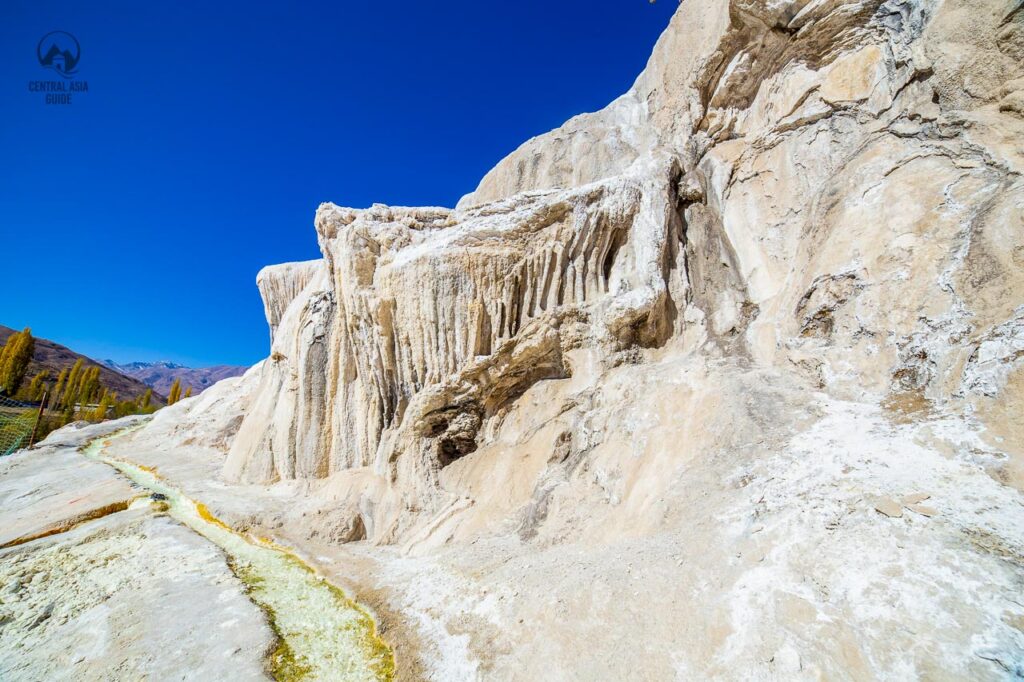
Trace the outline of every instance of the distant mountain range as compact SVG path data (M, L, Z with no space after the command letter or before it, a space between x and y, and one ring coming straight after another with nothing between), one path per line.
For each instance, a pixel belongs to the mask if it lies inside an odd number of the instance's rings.
M168 394L175 379L180 379L183 392L191 386L194 396L221 380L242 375L249 367L221 365L204 368L192 368L167 361L118 363L108 359L103 362L108 368L139 381L153 388L155 392L164 396Z
M72 350L65 346L43 338L35 337L35 348L33 358L26 375L26 382L44 369L49 372L48 384L52 387L62 369L70 369L80 357L86 367L100 366L99 380L102 386L118 394L120 399L134 399L143 395L150 387L138 379L128 376L103 362L99 362ZM16 330L0 325L0 346L5 344L7 340ZM160 406L165 402L162 396L155 396L152 401Z

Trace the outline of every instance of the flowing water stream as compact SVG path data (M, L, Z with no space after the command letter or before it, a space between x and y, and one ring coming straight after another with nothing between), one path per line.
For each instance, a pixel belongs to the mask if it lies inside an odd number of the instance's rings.
M375 623L369 613L288 550L270 542L240 534L214 517L204 505L189 498L163 481L153 470L108 456L104 452L111 439L97 439L83 450L85 456L112 466L140 486L163 497L167 514L215 544L225 552L232 570L247 586L249 596L266 614L278 640L270 662L271 672L276 680L374 681L391 681L394 673L393 653L378 635Z

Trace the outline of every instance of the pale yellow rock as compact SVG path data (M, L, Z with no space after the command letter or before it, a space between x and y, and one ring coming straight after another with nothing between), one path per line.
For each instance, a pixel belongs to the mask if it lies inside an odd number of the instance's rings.
M907 504L906 508L918 514L928 517L932 517L937 515L938 511L934 508L919 504Z
M878 512L890 518L901 518L903 513L903 508L901 504L887 497L882 497L875 500L874 505L874 509Z
M881 49L876 45L869 45L853 53L843 55L833 63L823 81L820 90L822 98L827 102L835 104L864 101L870 97L874 88L885 78L885 66Z
M902 504L909 506L910 505L915 505L928 499L932 496L927 493L915 493L902 497L901 499Z

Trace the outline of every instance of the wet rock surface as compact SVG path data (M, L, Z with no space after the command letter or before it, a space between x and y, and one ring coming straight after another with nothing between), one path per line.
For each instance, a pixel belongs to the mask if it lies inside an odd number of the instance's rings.
M6 458L0 465L0 489L8 492L0 509L0 527L9 535L51 534L0 550L0 680L203 679L267 680L266 657L275 639L261 611L248 599L244 585L232 574L222 553L205 540L145 504L111 504L145 496L107 465L84 459L77 447L111 429L110 425L65 431L51 444ZM91 519L82 509L107 511Z

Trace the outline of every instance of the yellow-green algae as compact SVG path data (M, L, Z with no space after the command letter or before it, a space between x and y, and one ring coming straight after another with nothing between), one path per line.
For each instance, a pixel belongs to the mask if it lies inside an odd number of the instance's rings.
M140 486L166 496L169 515L217 545L226 553L232 570L246 586L250 598L264 611L278 640L270 659L270 669L275 679L284 682L315 680L346 682L392 681L395 675L393 652L377 633L376 625L370 614L287 549L269 541L240 534L215 517L202 503L195 502L164 482L154 469L110 457L103 452L110 439L97 439L82 450L86 456L114 467Z

